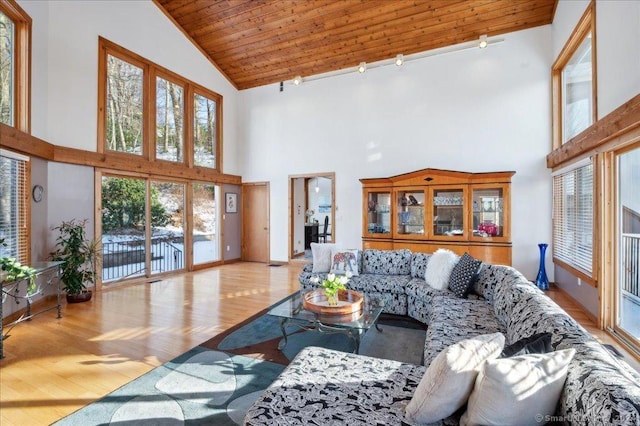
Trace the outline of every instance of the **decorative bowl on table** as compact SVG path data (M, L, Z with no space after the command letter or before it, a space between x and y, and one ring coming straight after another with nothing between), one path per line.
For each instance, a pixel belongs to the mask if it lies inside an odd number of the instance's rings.
M303 305L306 310L322 315L347 315L361 312L364 300L363 295L353 290L338 290L338 301L336 305L330 305L324 290L314 290L303 295Z

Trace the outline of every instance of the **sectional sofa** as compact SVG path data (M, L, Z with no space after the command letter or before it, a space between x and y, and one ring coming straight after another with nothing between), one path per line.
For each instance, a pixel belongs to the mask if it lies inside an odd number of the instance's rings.
M551 333L553 350L573 348L576 352L568 367L567 376L554 417L539 419L541 424L549 420L584 425L640 425L640 375L625 363L616 358L555 303L512 267L483 264L468 298L460 298L448 290L435 290L424 282L425 270L431 255L403 250L392 251L364 250L358 257L359 276L352 278L348 287L364 292L390 294L392 302L385 307L388 313L407 315L428 325L424 347L424 365L415 365L312 347L303 349L277 379L252 406L245 418L246 425L286 424L291 425L319 424L380 425L401 425L412 424L405 416L405 410L426 370L439 353L449 346L468 338L498 332L503 334L509 344L536 333ZM312 273L312 265L306 265L300 275L301 288L308 289L315 286L310 277L323 274ZM435 424L459 424L461 410Z

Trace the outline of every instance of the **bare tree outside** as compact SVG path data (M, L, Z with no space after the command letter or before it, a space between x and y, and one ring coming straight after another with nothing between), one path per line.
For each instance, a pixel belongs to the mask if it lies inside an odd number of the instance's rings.
M195 93L194 98L194 165L212 168L216 168L216 158L217 154L216 149L216 110L217 106L216 101Z
M12 126L13 124L14 86L13 81L15 37L15 25L6 15L0 12L0 123L6 124Z
M159 77L156 79L156 158L171 161L175 161L180 162L184 160L184 90L181 86Z
M143 69L107 54L107 124L106 128L107 146L109 150L131 153L142 155L143 113Z

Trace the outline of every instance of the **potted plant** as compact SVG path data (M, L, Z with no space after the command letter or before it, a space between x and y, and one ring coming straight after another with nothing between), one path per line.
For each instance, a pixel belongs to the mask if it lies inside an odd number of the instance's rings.
M346 275L339 276L330 272L325 279L320 282L319 276L312 277L311 281L317 284L324 289L324 293L327 300L328 305L333 306L337 306L339 299L339 290L346 290L346 285L353 274L349 271L347 271Z
M88 219L80 220L73 219L53 228L59 232L56 242L56 250L49 255L53 261L63 261L60 277L63 283L68 303L76 303L90 300L92 295L91 290L87 290L87 284L94 284L96 277L96 263L100 256L99 245L97 239L89 240L86 236L85 227Z
M0 283L10 282L23 279L27 279L29 282L27 289L27 294L33 294L36 288L35 284L36 274L35 269L20 263L14 258L3 255L0 258ZM0 237L0 248L6 247L5 239Z

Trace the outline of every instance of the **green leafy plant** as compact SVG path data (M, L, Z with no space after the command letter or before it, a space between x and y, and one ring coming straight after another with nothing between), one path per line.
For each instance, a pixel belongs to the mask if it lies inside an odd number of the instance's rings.
M6 256L0 256L0 269L2 273L0 280L1 283L9 282L24 279L28 279L29 283L27 290L27 294L32 294L35 290L36 270L20 263L14 258ZM7 245L4 238L0 238L0 247L7 247Z
M56 240L56 250L50 253L51 260L56 261L63 261L64 263L61 267L61 279L64 285L64 290L69 294L82 294L86 289L86 283L95 283L96 273L96 262L99 258L100 254L98 240L87 240L85 227L88 219L80 220L73 219L64 223L52 229L60 232Z
M326 297L330 304L337 304L337 295L340 290L346 290L346 285L351 277L352 273L348 271L346 275L342 275L338 276L332 273L328 274L326 279L324 279L321 283L319 277L316 276L311 278L311 281L319 285L324 291Z
M133 226L143 226L145 219L146 191L146 185L144 181L139 179L119 178L107 178L102 185L102 225L104 233ZM154 185L151 189L151 223L153 227L163 226L169 223L170 216L159 200L160 193Z

